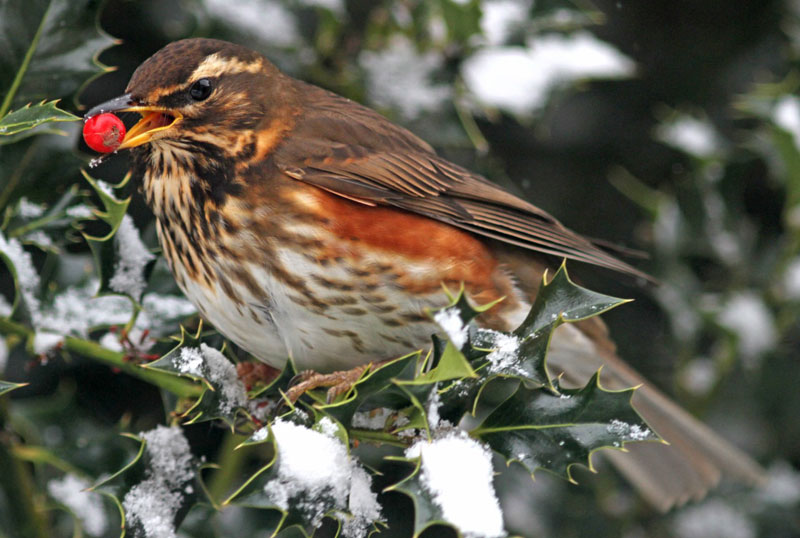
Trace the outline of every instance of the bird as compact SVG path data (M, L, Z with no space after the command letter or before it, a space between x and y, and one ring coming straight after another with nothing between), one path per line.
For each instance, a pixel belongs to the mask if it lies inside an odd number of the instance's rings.
M269 366L281 369L290 357L298 369L329 376L354 371L428 345L437 328L427 311L448 304L441 287L463 288L472 300L481 305L502 299L481 318L485 327L506 331L515 328L526 316L547 270L563 258L639 279L650 278L596 242L566 228L555 217L479 175L439 156L431 145L368 107L283 73L263 55L238 44L206 38L192 38L169 43L136 68L123 94L88 110L87 118L103 113L137 112L142 118L128 130L118 150L129 151L133 175L152 213L163 254L179 287L203 317L228 339ZM757 463L680 407L618 357L607 327L597 317L560 326L554 333L548 357L550 372L561 377L561 385L582 386L602 366L601 383L612 390L639 386L632 399L635 408L668 444L628 443L628 452L603 451L652 506L663 511L703 496L725 476L749 484L759 483L765 474Z

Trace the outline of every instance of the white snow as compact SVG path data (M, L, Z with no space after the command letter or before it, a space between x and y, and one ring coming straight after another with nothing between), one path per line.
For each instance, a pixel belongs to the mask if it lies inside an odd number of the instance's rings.
M37 355L47 355L53 351L64 342L64 337L63 335L46 331L37 330L34 335L32 347L33 347L33 352Z
M84 204L80 204L73 206L69 207L66 211L67 216L74 218L89 218L93 215L92 210L88 205Z
M122 220L113 238L118 258L113 275L109 282L110 288L116 292L127 294L139 301L146 285L143 272L146 265L155 258L142 241L130 215L125 215Z
M12 313L12 306L5 297L4 295L0 294L0 317L10 317Z
M477 99L485 105L506 109L513 113L521 115L532 113L544 106L551 91L557 88L579 80L594 78L618 78L631 76L635 63L612 46L599 40L589 33L581 31L570 35L551 34L543 35L529 42L527 47L513 46L491 46L479 50L462 63L462 75L467 86Z
M652 433L648 428L644 428L637 424L630 424L620 420L614 419L609 424L607 427L608 432L615 435L626 438L626 440L639 441L647 440L652 437Z
M42 248L50 248L55 246L55 244L50 236L41 230L35 230L35 231L28 233L23 236L25 243L32 243Z
M191 493L191 482L195 475L192 456L188 442L179 427L158 426L154 429L140 434L146 442L146 453L149 463L144 480L132 487L125 495L122 503L129 526L140 525L146 538L176 538L174 521L185 493Z
M730 297L722 307L717 320L722 326L738 336L739 350L746 366L755 366L754 360L760 355L774 347L778 339L773 316L760 296L751 290L737 293Z
M34 267L31 256L28 252L23 249L19 242L14 238L6 240L5 236L0 231L0 250L11 262L15 270L20 294L23 301L31 316L34 326L38 326L39 318L40 303L35 293L40 283L39 276Z
M688 391L693 394L699 396L706 395L713 387L716 382L718 377L715 364L711 359L705 358L699 358L693 360L687 364L680 374L681 385Z
M438 389L438 383L435 383L429 395L426 410L426 414L429 430L435 430L442 426L439 411L441 404L441 399L437 389Z
M92 491L86 491L91 485L88 481L72 474L65 474L62 478L50 480L47 485L47 491L51 497L69 509L80 521L83 528L87 534L94 536L100 536L105 533L108 523L100 494Z
M39 217L43 215L45 209L43 205L30 202L27 198L23 197L19 202L18 211L20 216L27 219L34 219Z
M326 416L322 418L317 422L316 426L319 431L324 434L330 437L335 437L339 430L339 428L333 420Z
M788 299L796 300L800 299L800 256L791 261L786 268L782 280L782 289L784 296Z
M792 467L792 465L785 461L778 461L769 467L767 475L767 482L758 492L758 497L763 501L772 504L789 507L796 505L800 502L800 472Z
M176 365L180 372L191 375L204 378L212 384L218 392L220 408L223 413L229 414L239 407L244 407L247 402L246 389L237 374L236 367L219 351L203 343L199 348L182 348L180 356L176 361Z
M455 526L468 537L494 537L505 536L502 513L493 485L492 453L476 441L458 433L452 433L447 436L428 442L424 440L419 441L406 450L406 457L412 458L421 457L421 478L422 484L442 511L444 519Z
M673 522L673 530L678 538L753 538L757 535L754 523L739 511L718 499L712 499L700 505L689 506L678 513Z
M671 121L661 124L656 130L656 136L664 142L686 153L699 157L707 157L712 156L719 151L721 145L718 133L708 120L703 120L684 115L680 115Z
M495 337L494 348L492 352L488 354L486 358L490 361L490 371L495 372L508 372L513 371L518 373L522 373L518 367L520 339L516 336L499 332L496 332Z
M788 132L793 136L796 147L800 150L800 97L787 95L781 98L776 104L773 110L773 120L776 125L782 129Z
M464 325L459 313L459 310L455 307L448 307L437 312L434 316L434 320L445 332L450 340L456 348L460 350L466 342L468 337L468 327Z
M264 491L273 503L283 509L288 508L290 501L302 511L317 526L331 506L339 510L346 510L353 516L343 525L343 535L349 538L366 538L371 524L380 518L380 506L375 495L371 490L371 478L348 454L346 447L338 440L327 435L293 423L278 420L271 426L278 446L277 477L266 484Z
M244 32L251 38L273 46L282 47L290 47L297 44L300 39L295 16L279 2L266 2L259 0L239 0L236 4L235 9L231 9L231 3L225 0L205 0L204 4L208 13L214 17L239 30Z
M495 0L484 2L481 7L482 11L480 23L481 29L488 44L493 45L503 45L516 27L521 26L527 19L527 15L532 4L532 0Z
M9 351L7 343L4 337L0 334L0 377L4 373L6 366L8 358Z
M444 101L452 97L449 86L432 82L431 78L434 72L442 67L442 57L434 52L418 52L413 42L406 37L394 35L388 47L379 51L363 51L359 58L359 63L366 73L367 91L369 99L376 106L386 108L396 108L405 118L414 119L423 113L437 108Z

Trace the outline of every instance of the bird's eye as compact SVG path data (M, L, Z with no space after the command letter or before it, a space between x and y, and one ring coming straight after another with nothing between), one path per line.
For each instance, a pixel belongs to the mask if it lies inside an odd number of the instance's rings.
M202 101L208 98L212 91L212 85L210 80L206 78L202 78L195 82L191 87L189 91L191 98L197 101Z

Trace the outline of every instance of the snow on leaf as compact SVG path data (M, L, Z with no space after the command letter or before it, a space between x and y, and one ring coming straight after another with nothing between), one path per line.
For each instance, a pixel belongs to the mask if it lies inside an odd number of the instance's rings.
M253 434L247 443L273 441L277 455L226 502L267 509L277 509L285 513L281 527L298 526L309 534L322 523L323 517L330 516L342 522L341 534L347 538L366 538L375 524L382 519L376 494L371 490L371 478L358 462L349 455L346 446L340 439L316 430L325 428L321 425L313 429L285 420L278 420L270 426L266 426Z
M37 326L40 320L40 302L36 294L40 283L39 275L34 266L30 254L24 250L17 239L7 239L0 231L0 256L4 259L14 278L17 292L14 299L13 308L17 308L20 303L24 305L33 325Z
M104 534L108 526L108 522L100 494L89 490L91 484L84 478L69 473L60 478L51 480L47 484L47 490L51 497L68 508L81 523L87 534L94 536L100 536Z
M122 496L120 504L124 512L126 529L131 535L146 538L175 538L177 528L189 509L198 500L197 464L191 453L188 442L179 427L158 426L152 430L140 433L142 447L136 459L121 471L99 486L108 491L117 499Z
M505 536L502 514L493 484L492 452L477 441L466 436L463 432L452 431L431 441L421 440L405 451L406 458L416 465L414 470L406 479L386 489L403 492L411 498L415 507L415 537L429 526L439 523L451 524L468 537L494 537Z
M146 266L155 260L155 256L149 251L142 241L131 217L126 214L121 221L113 239L116 252L116 259L113 276L109 279L109 287L116 292L128 295L137 301L140 299L146 285L145 274Z
M247 395L244 385L237 375L236 367L221 352L202 341L202 327L194 334L190 334L182 327L181 341L171 350L159 359L144 366L146 368L203 381L206 387L200 398L183 416L190 417L189 423L206 421L220 418L232 426L240 409L247 405Z

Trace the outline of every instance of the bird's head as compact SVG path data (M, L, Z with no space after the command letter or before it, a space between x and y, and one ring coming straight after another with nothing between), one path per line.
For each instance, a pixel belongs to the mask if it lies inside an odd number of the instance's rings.
M261 55L244 47L219 40L195 38L171 43L146 60L134 73L123 95L94 107L86 114L87 118L106 112L139 112L143 118L129 130L118 149L127 149L159 141L176 144L211 144L228 150L241 149L247 141L247 135L270 123L279 112L291 107L292 88L286 77Z

